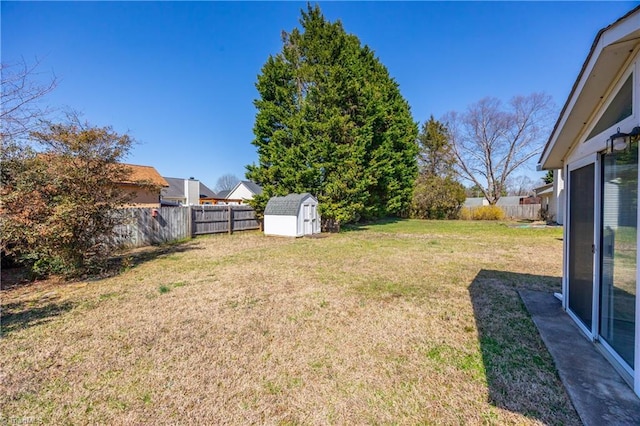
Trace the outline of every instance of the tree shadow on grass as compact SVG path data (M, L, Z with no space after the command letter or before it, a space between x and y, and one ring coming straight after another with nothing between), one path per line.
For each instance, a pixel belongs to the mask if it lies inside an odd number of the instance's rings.
M3 337L15 331L24 329L43 324L66 312L70 311L75 305L69 301L61 302L52 301L41 303L30 300L6 304L3 306L0 315L0 336Z
M489 394L489 402L494 406L524 415L547 424L579 424L579 419L560 380L553 361L536 328L517 292L520 289L526 289L553 292L560 290L562 280L558 277L524 274L490 270L481 270L468 288L474 312Z

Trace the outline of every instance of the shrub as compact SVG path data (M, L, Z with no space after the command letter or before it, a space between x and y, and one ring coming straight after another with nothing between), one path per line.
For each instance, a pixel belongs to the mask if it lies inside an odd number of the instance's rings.
M109 241L115 226L124 220L111 213L117 208L121 207L132 195L116 187L115 182L126 182L129 178L130 170L118 161L129 152L132 141L127 135L119 135L110 128L93 127L75 120L67 124L51 124L43 131L31 133L30 137L33 143L42 147L44 151L38 154L29 149L3 162L0 202L4 211L0 221L3 230L2 253L27 267L35 278L57 273L69 277L87 274L98 274L105 270L108 258L114 249Z
M541 207L539 210L538 215L540 219L548 223L552 223L554 218L550 213L548 209L548 208Z
M505 218L505 214L503 210L499 207L494 205L493 206L483 206L471 208L467 207L463 208L460 213L460 218L464 220L502 220Z
M422 219L457 219L462 205L466 197L463 185L449 177L431 176L420 176L415 183L411 208L411 217Z
M459 219L464 220L471 220L471 208L467 207L462 207L459 213Z

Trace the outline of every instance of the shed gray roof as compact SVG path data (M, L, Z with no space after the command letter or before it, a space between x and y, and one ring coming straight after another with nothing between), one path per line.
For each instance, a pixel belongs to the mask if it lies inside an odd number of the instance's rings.
M265 208L264 215L274 215L297 216L302 202L308 197L315 199L310 193L303 193L301 194L292 194L282 197L272 197L268 202Z

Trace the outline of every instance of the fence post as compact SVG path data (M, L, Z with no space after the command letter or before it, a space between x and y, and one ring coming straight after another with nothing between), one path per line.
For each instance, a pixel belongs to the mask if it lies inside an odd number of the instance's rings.
M232 218L232 210L231 205L228 205L228 234L231 235L233 231L232 230L233 219Z

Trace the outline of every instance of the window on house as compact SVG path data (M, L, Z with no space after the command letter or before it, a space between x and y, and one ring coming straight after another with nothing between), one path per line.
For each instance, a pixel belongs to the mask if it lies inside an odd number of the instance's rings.
M633 89L632 85L633 77L631 73L601 117L587 138L587 140L592 138L632 115L632 107Z

